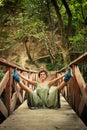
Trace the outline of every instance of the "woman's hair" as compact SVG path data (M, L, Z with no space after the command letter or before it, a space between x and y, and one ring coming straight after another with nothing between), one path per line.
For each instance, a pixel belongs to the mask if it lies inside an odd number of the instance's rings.
M42 70L38 73L38 77L40 77L40 75L43 71L45 73L48 78L48 74L46 70Z

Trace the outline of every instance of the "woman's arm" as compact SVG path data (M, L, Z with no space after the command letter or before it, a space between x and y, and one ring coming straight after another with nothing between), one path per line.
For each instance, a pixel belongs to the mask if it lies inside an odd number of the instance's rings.
M60 79L64 77L66 75L64 74L60 76L57 76L59 77L52 79L54 80L49 81L49 85L48 83L49 87L50 87Z
M17 74L23 79L27 81L29 81L27 82L35 86L37 85L37 82L35 81L30 80L21 74L19 73Z

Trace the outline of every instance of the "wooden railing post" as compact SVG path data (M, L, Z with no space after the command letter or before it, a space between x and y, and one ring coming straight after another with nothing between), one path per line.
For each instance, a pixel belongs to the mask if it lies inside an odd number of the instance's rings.
M11 101L11 80L12 82L11 69L9 68L6 69L9 71L9 78L8 82L6 86L6 106L8 111L8 115L10 115L10 111Z

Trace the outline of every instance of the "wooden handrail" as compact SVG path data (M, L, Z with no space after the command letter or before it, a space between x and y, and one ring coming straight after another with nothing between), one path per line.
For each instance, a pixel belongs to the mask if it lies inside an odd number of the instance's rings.
M6 60L2 58L0 58L0 65L1 65L13 68L13 69L16 68L21 71L34 73L37 73L37 71L24 69L21 67L11 63Z
M87 52L84 53L84 54L80 56L69 64L68 66L77 65L82 62L86 61L87 59ZM66 70L66 67L63 68L57 71L57 73L58 73L62 72Z
M23 100L24 101L23 93L24 93L22 89L20 88L19 88L18 84L15 83L13 79L13 69L16 67L18 71L25 72L26 72L27 76L31 76L34 72L35 77L37 77L37 71L30 70L24 69L14 64L12 64L6 60L1 58L0 59L0 65L6 67L5 75L0 83L0 97L4 91L5 89L6 96L6 100L4 104L1 98L0 99L0 110L2 114L6 117L12 112L14 111L16 104L18 98L22 104ZM68 66L72 66L73 77L71 79L68 83L68 84L61 92L62 94L66 99L72 107L77 113L80 117L81 116L84 110L84 106L87 106L87 98L86 87L87 87L83 77L78 67L79 64L85 62L87 59L87 52L75 60L71 62ZM66 70L66 67L65 67L58 71L57 70L57 74L62 74L60 73ZM27 85L30 85L26 82L23 82ZM60 80L59 84L61 82Z
M26 74L27 78L29 74L29 76L32 75L34 72L34 75L37 75L37 71L24 69L23 68L11 63L4 59L0 58L0 66L3 66L4 68L4 73L5 73L3 78L1 82L0 83L0 110L1 112L4 116L6 118L14 111L17 106L16 105L17 101L20 101L20 105L25 99L25 90L24 92L21 88L19 89L18 83L17 85L15 81L14 83L13 76L13 71L15 67L16 67L19 72L19 73L26 72ZM3 92L5 93L4 96L5 101L3 103L2 96ZM23 82L28 85L30 85L26 82Z
M62 94L72 107L80 117L85 116L84 114L83 116L83 113L87 114L87 110L86 112L87 108L87 85L83 77L82 73L79 68L79 64L82 63L80 64L85 64L87 60L87 52L85 53L75 60L70 63L69 66L71 66L73 74L73 76L67 84L67 86L65 86L65 87L61 92ZM60 73L65 71L66 69L67 68L63 68L57 72L57 73L61 74ZM86 67L85 70L87 69Z
M87 60L87 52L84 53L84 54L80 56L69 64L69 66L72 66L74 63L74 65L78 65L78 64Z

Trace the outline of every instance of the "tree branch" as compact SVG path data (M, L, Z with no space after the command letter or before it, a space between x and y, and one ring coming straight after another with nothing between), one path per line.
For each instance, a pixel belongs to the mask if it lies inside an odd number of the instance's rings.
M66 34L67 32L67 38L70 33L72 21L72 15L68 5L66 1L67 0L62 0L63 3L66 9L66 10L68 17L68 23L67 30Z
M53 5L55 9L57 16L59 20L59 23L61 31L61 35L63 36L65 34L64 31L65 33L63 21L61 16L59 7L56 0L51 0L51 2Z

